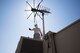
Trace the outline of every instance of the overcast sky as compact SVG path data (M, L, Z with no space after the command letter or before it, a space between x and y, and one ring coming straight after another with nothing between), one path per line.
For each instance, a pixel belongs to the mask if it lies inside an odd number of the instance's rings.
M26 3L26 0L0 0L0 53L15 53L16 48L19 40L21 36L31 37L32 39L33 35L33 31L29 31L28 28L32 28L34 27L34 23L33 16L31 16L28 20L27 18L30 12L29 13L24 11L26 9L30 9ZM45 15L45 28L46 34L48 31L57 32L61 30L72 23L78 19L80 19L80 0L44 0L41 4L41 6L44 6L50 8L50 10L51 14L49 14ZM41 30L42 32L42 21L37 15L37 20L38 26ZM31 1L33 0L28 0L28 1L31 5L32 3ZM37 5L38 1L38 0L36 2Z

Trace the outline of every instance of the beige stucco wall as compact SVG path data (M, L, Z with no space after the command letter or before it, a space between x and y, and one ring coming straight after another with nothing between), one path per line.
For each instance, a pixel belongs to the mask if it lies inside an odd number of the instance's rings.
M54 39L53 37L55 33L54 33L50 31L45 35L43 43L43 53L55 53L55 50Z
M80 53L80 21L76 23L71 26L70 26L67 28L56 34L55 39L56 47L57 53Z

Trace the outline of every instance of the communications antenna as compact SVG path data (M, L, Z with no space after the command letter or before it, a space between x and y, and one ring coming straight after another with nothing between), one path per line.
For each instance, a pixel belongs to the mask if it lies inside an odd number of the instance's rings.
M49 12L49 8L44 7L40 5L43 1L43 0L40 1L36 7L35 6L35 0L33 0L33 7L31 6L32 5L28 3L28 1L25 2L31 7L31 9L29 10L24 10L27 11L31 11L31 14L26 18L28 19L32 14L33 12L34 16L34 24L35 22L36 15L40 17L42 21L43 27L43 37L45 34L45 28L44 19L44 15L47 13L52 13L50 12ZM38 13L38 12L41 13L41 17Z

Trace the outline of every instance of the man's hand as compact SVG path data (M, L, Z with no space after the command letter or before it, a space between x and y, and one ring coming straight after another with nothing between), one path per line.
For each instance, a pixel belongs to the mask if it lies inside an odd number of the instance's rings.
M31 28L28 29L31 30Z

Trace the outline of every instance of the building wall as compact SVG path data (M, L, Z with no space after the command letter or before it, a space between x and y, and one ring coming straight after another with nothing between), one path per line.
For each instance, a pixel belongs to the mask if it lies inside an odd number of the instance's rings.
M55 53L56 52L55 49L54 38L53 37L55 33L51 32L50 30L44 37L43 44L43 53Z
M15 53L80 53L80 20L79 20L75 22L69 26L65 28L59 32L58 33L54 33L50 31L44 36L42 41L37 41L29 38L23 37L21 37L21 38L16 51Z
M43 53L43 41L41 40L36 40L29 38L25 37L21 37L20 41L19 42L16 50L15 53Z
M78 21L74 23L68 27L62 30L55 35L55 41L57 53L80 53L80 20L78 20Z
M21 49L22 41L23 43L23 38L21 37L16 50L15 53L20 53Z

